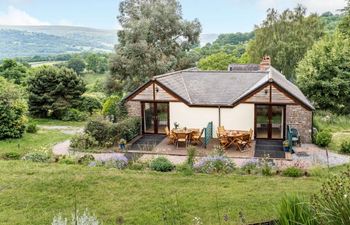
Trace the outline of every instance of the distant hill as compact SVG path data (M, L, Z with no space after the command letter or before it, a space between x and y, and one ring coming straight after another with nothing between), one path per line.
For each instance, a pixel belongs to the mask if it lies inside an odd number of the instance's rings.
M4 26L0 25L0 58L7 58L31 56L43 56L86 51L112 51L114 46L117 42L117 30L107 30L83 27L67 26ZM200 38L201 45L214 41L218 36L218 34L202 34Z

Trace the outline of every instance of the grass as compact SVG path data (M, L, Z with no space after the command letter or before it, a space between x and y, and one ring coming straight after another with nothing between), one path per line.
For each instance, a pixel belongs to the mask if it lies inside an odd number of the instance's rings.
M238 224L239 212L243 213L248 223L269 220L276 217L275 208L285 193L297 192L307 196L317 191L325 178L320 177L298 178L289 178L277 176L269 177L256 176L224 175L220 176L197 174L190 176L186 176L176 173L160 173L145 171L132 171L128 170L120 171L115 169L97 168L75 165L49 164L38 164L20 161L0 161L0 224L50 224L53 217L59 213L66 217L70 217L75 205L81 211L87 208L104 224L116 224L117 218L123 218L124 224L164 224L162 217L165 208L169 209L177 203L184 221L182 224L192 224L193 217L200 217L204 224L218 224L218 217L222 218L227 214L231 224Z
M350 115L335 115L330 113L324 112L321 111L314 115L314 123L316 127L320 130L321 129L329 129L333 132L332 141L329 147L330 150L338 152L340 149L341 143L346 140L350 140Z
M2 153L11 152L16 152L22 154L26 153L27 152L33 151L42 147L51 147L55 144L62 141L69 139L72 135L63 134L62 132L58 131L39 130L37 133L33 134L29 133L25 133L23 137L19 139L13 139L1 140L0 143L0 156Z
M30 118L30 121L36 123L37 125L50 126L65 126L80 127L84 127L86 123L86 121L76 122L78 121L69 121L55 120L46 118L40 119L42 118Z

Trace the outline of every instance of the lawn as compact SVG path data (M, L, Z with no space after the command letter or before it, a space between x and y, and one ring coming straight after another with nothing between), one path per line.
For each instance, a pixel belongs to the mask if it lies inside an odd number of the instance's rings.
M88 73L87 73L85 74L83 74L83 78L87 86L87 87L88 90L92 90L95 84L98 83L103 85L107 78L107 74Z
M346 141L350 141L350 116L342 115L344 116L339 116L324 112L320 112L316 113L314 117L314 122L318 129L329 129L333 132L332 141L329 147L329 148L334 151L339 151L342 142L348 140Z
M2 153L11 152L17 152L21 154L28 152L37 150L41 148L42 147L46 147L50 148L55 144L62 141L69 139L72 135L63 134L62 132L58 131L39 130L37 133L33 134L29 133L25 133L23 137L19 139L13 139L1 140L0 143L0 156Z
M67 126L80 127L84 127L86 123L86 121L79 121L81 122L73 121L66 121L58 120L43 118L30 118L30 121L36 123L37 125L50 126Z
M218 176L197 174L189 177L178 173L157 173L145 171L140 172L127 170L121 171L115 169L97 168L75 165L51 164L38 164L20 161L0 161L0 224L50 224L53 217L59 213L69 218L76 203L81 212L86 208L105 224L116 224L117 218L123 218L124 224L163 224L162 215L167 210L176 210L176 212L183 221L175 224L192 224L193 217L200 217L204 224L218 224L218 218L222 218L227 215L231 224L237 224L239 212L242 212L248 223L267 220L275 217L275 207L285 193L298 193L309 195L317 191L325 178L318 177L300 178L287 178L278 176L268 177L256 176L226 175Z

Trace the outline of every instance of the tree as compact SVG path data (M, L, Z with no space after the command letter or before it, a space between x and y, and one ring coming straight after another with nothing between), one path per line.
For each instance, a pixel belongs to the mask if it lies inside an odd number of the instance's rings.
M227 70L229 64L238 62L238 60L234 55L230 55L226 53L222 52L218 52L220 53L213 54L201 59L198 64L198 67L202 70Z
M344 34L348 36L350 36L350 0L347 0L347 5L343 10L342 9L344 16L341 21L339 25L338 26L339 31Z
M33 76L28 81L29 105L29 111L33 116L42 117L52 117L57 119L61 119L66 110L70 108L78 108L81 102L81 96L86 90L84 82L73 70L64 67L60 68L52 66L44 66L37 68L33 72Z
M110 61L110 70L112 74L108 84L109 92L127 92L137 87L153 76L161 74L177 69L184 69L195 65L195 62L182 64L185 68L178 66L183 57L187 57L190 49L195 45L199 43L199 37L201 30L201 26L198 20L187 21L182 18L182 12L180 3L176 0L124 0L120 3L118 20L122 27L118 32L118 43L115 53Z
M104 73L108 68L108 62L107 57L108 56L99 54L93 53L86 55L87 69L96 73Z
M70 59L67 63L67 67L75 71L76 73L80 75L84 70L86 65L85 64L84 60L78 57L74 57Z
M304 56L308 49L310 49L316 40L317 41L323 34L323 26L319 18L316 14L312 14L306 17L306 9L299 4L293 11L288 9L280 14L274 9L269 9L267 16L261 25L255 28L255 39L249 42L248 53L252 61L256 63L259 63L264 55L268 55L271 56L271 62L273 66L284 73L287 78L293 80L295 77L295 69L297 64Z
M11 138L19 138L23 135L25 128L26 117L25 116L27 109L27 105L25 100L24 100L22 92L20 87L8 81L2 77L0 77L0 139Z
M240 44L245 43L253 38L254 38L254 32L244 33L238 32L236 33L220 34L217 39L213 42L213 45L217 44L220 45L224 45L228 44L232 45L236 45Z
M12 59L5 59L0 66L0 76L1 76L9 80L14 82L16 84L24 84L27 74L27 69L23 64L19 63Z
M337 113L350 114L350 38L339 32L336 32L335 34L327 36L315 44L312 49L308 52L303 60L299 64L296 70L297 76L297 82L302 91L314 102L316 107L320 109L327 110Z

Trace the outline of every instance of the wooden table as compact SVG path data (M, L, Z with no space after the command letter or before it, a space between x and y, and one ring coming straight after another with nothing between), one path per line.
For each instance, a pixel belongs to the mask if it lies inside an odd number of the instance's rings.
M226 131L226 135L229 140L229 144L227 144L226 148L228 148L233 145L237 142L237 138L238 139L245 135L248 132L240 131ZM242 150L238 147L240 151Z

